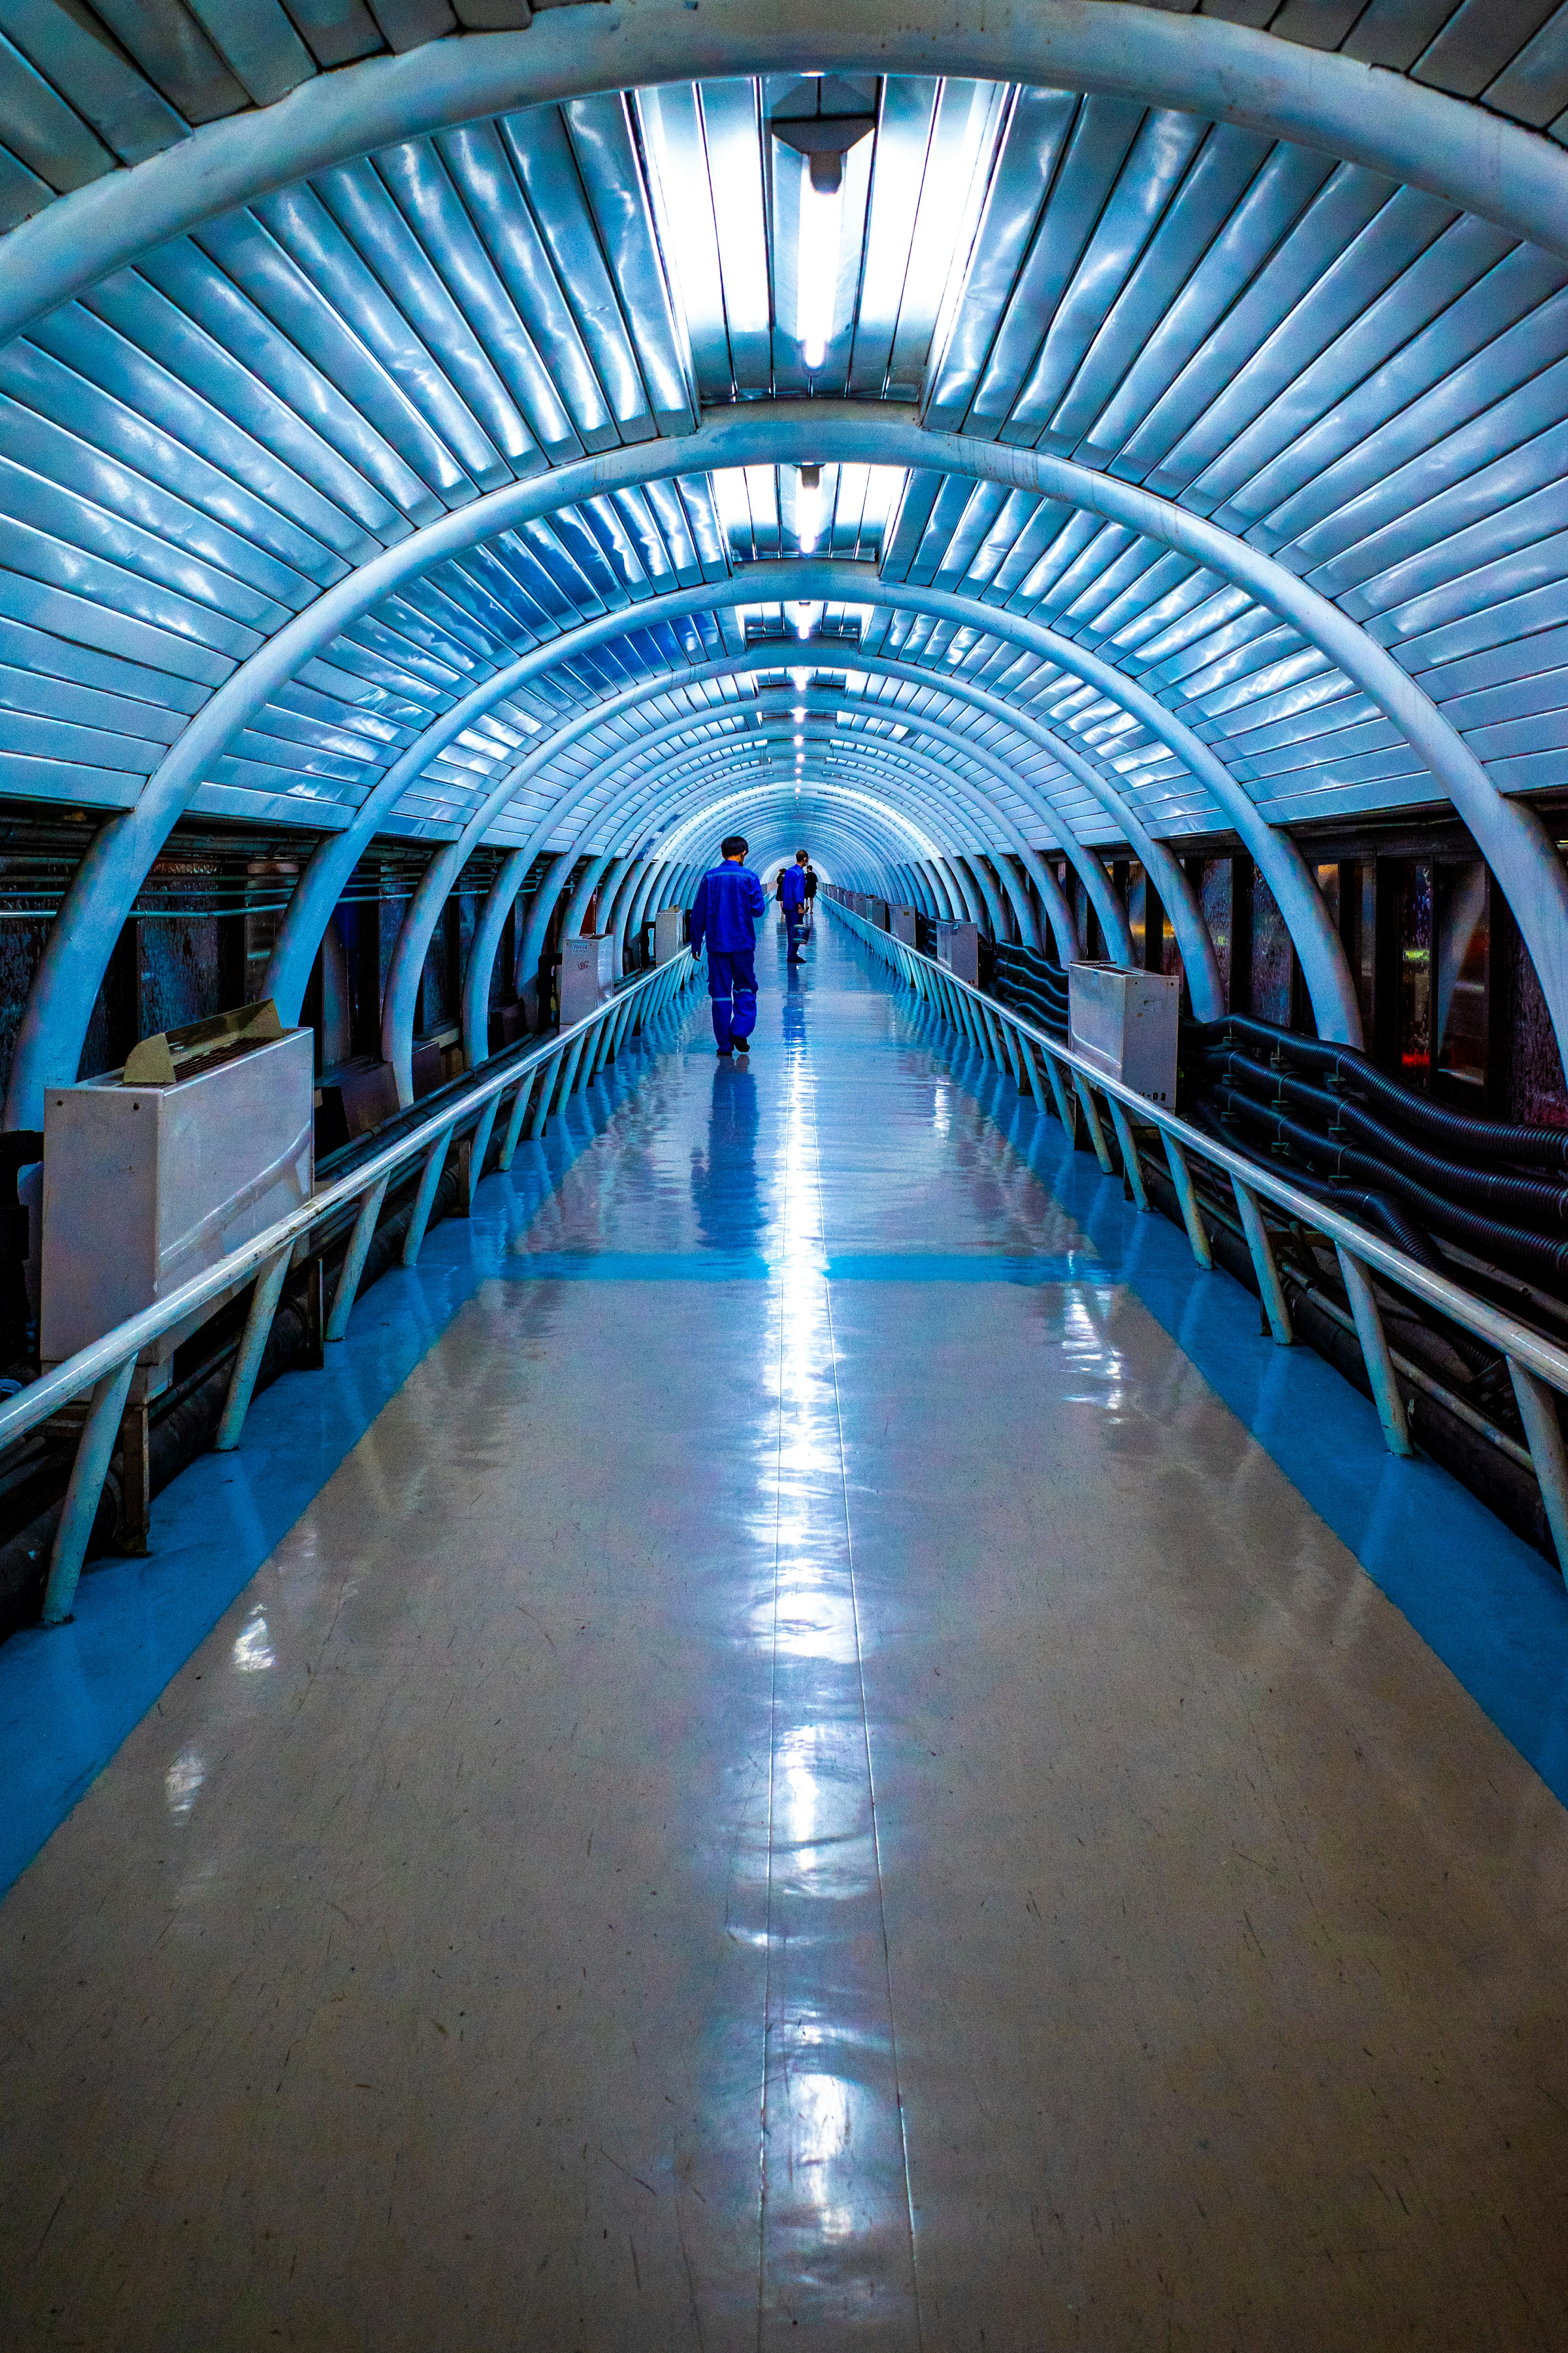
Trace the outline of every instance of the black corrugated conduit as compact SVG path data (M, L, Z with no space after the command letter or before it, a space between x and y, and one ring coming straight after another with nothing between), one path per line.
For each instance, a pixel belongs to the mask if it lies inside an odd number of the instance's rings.
M1184 1058L1250 1042L1265 1049L1272 1060L1285 1068L1326 1073L1336 1091L1376 1104L1396 1126L1457 1157L1568 1171L1568 1131L1505 1124L1453 1111L1415 1092L1377 1068L1366 1056L1349 1048L1296 1035L1243 1015L1233 1015L1212 1024L1183 1024Z
M1271 1147L1284 1146L1311 1166L1374 1191L1394 1193L1427 1229L1445 1234L1463 1247L1493 1262L1523 1267L1560 1290L1568 1288L1568 1241L1534 1234L1462 1208L1375 1157L1316 1131L1274 1107L1258 1103L1236 1084L1224 1081L1209 1091L1208 1101L1218 1105L1226 1124L1236 1122L1253 1135L1263 1136Z
M1568 1187L1541 1179L1465 1166L1440 1157L1403 1136L1346 1096L1333 1094L1237 1052L1205 1060L1205 1086L1235 1083L1256 1099L1288 1105L1301 1112L1326 1137L1363 1147L1444 1198L1457 1197L1497 1212L1507 1222L1518 1221L1530 1230L1568 1230Z
M994 992L1000 1001L1033 1020L1050 1034L1066 1039L1068 1023L1068 984L1067 972L1035 950L999 942L994 948Z

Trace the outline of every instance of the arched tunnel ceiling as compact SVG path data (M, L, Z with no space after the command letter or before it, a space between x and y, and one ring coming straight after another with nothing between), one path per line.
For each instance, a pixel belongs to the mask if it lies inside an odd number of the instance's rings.
M1568 11L1412 0L1334 8L1289 0L1260 31L1089 1L1030 18L1164 59L1183 102L939 74L880 73L875 40L833 75L737 73L568 97L377 147L279 185L126 257L142 180L226 186L224 156L329 105L346 121L489 56L554 58L680 14L574 8L519 34L456 37L441 0L79 5L0 0L0 121L10 125L11 217L20 284L48 234L59 268L106 236L121 264L0 348L0 796L129 812L212 695L367 565L406 574L276 681L245 726L202 758L192 807L206 815L341 830L443 713L536 650L532 672L414 766L380 829L449 841L473 822L488 844L519 845L612 753L687 712L735 733L793 670L843 696L862 767L900 790L900 730L953 776L952 838L976 846L1126 839L1117 810L1172 839L1228 821L1191 763L1104 685L1107 667L1185 723L1273 826L1433 804L1443 786L1403 732L1302 629L1194 550L1026 483L978 480L872 435L808 487L797 463L708 459L715 418L810 414L810 399L1075 465L1152 493L1318 592L1430 697L1505 796L1557 787L1568 736L1567 231L1528 242L1516 220L1568 193ZM1288 68L1306 42L1384 68L1377 90L1425 92L1461 164L1484 109L1503 161L1466 202L1337 153ZM825 271L801 125L819 114L867 124L845 155L836 267ZM1209 120L1170 60L1214 57L1264 92L1246 120ZM856 595L783 602L772 566L810 554L856 566ZM576 714L640 684L645 695L506 789L510 774ZM1022 620L1099 659L1098 684L1005 633ZM718 56L747 11L705 4L679 38ZM770 53L828 37L807 16L774 10ZM510 483L536 487L524 517L469 533ZM598 805L590 795L548 847L581 841ZM647 754L655 807L664 744Z

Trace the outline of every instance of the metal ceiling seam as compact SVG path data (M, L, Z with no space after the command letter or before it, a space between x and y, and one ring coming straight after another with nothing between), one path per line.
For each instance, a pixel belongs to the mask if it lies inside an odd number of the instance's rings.
M952 77L1113 95L1239 126L1365 166L1400 184L1434 194L1553 252L1568 253L1567 160L1550 140L1440 91L1331 52L1300 47L1218 17L1178 16L1111 0L915 0L891 22L880 0L617 0L614 9L551 9L522 31L469 34L311 78L268 107L207 124L161 153L89 183L8 233L11 269L0 298L0 340L158 245L266 195L374 151L538 105L688 81L799 71L802 60L829 71Z

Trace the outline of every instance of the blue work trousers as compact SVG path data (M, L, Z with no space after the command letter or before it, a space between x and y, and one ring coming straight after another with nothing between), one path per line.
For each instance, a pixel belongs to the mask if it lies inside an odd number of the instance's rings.
M713 1028L718 1048L726 1050L751 1036L756 1021L756 985L753 951L720 952L710 946L707 952Z
M790 961L800 961L799 951L805 933L805 908L803 902L792 905L786 904L785 913L788 955Z

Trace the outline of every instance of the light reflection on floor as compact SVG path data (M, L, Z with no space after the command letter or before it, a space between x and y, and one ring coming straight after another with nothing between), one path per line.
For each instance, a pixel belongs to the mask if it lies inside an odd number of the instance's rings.
M772 1615L756 1625L773 1662L768 1821L766 2038L762 2105L760 2341L795 2327L854 2327L858 2342L918 2343L907 2152L904 2146L830 1304L826 1262L815 1095L806 1055L807 1003L797 984L784 1010L783 1139L770 1256L777 1403L776 1453L761 1470L774 1507L774 1571Z

